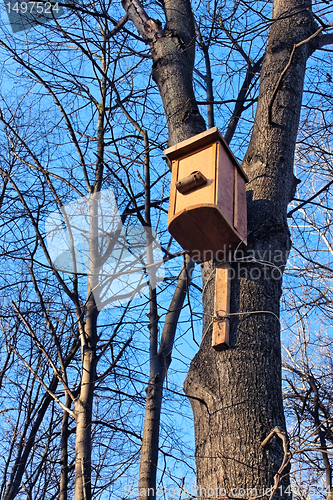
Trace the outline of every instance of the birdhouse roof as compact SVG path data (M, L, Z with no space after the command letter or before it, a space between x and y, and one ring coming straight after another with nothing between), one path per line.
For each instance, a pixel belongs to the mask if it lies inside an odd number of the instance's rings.
M201 150L206 147L219 141L241 174L244 178L246 182L248 182L248 178L244 171L216 126L213 128L179 143L165 150L164 153L170 161L179 159Z

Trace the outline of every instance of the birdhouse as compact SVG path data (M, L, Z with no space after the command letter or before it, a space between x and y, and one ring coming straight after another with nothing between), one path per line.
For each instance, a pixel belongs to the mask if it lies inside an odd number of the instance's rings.
M172 173L168 220L168 229L171 234L196 263L214 259L225 262L229 253L241 245L246 244L247 232L246 195L245 185L248 179L244 172L217 128L214 127L204 132L167 149L164 153L172 164Z

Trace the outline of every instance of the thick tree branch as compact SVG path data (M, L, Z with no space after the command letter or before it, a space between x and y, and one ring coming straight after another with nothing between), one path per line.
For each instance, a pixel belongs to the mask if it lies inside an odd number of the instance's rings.
M281 480L283 476L282 475L284 471L289 463L291 458L291 454L289 448L289 438L285 430L278 426L277 425L265 439L262 443L262 447L265 447L273 436L276 434L281 440L283 444L283 450L284 454L283 461L280 468L277 473L274 477L274 484L271 495L269 500L271 500L275 497Z
M246 100L246 96L250 86L251 82L256 74L260 71L262 64L263 59L264 55L255 63L249 65L246 73L244 81L240 90L237 98L232 116L229 122L225 137L226 142L229 144L231 141L235 131L242 112L243 112L245 108L244 104Z
M163 31L157 22L149 17L146 13L140 1L138 0L122 0L122 5L128 16L136 28L141 37L148 43L152 42L163 35Z
M333 33L328 33L330 34L325 34L318 37L317 48L319 49L324 47L325 46L329 45L333 45Z

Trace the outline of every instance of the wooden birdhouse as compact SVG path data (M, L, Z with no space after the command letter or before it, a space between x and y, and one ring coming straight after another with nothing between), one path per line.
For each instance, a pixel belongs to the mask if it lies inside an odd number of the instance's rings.
M227 261L229 253L242 244L246 245L247 231L246 194L245 186L247 177L217 128L213 128L167 149L165 154L172 164L172 173L170 197L168 220L168 229L171 234L196 263L203 262L209 260L216 259L220 262Z

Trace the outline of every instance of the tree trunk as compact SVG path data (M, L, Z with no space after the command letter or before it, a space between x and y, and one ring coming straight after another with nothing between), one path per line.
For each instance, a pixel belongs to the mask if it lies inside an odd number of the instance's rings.
M80 391L80 395L74 402L75 409L76 425L75 462L75 500L91 500L91 453L92 445L91 441L92 437L91 431L94 388L96 377L96 367L97 363L96 350L97 328L97 311L95 303L91 295L87 305L86 328L86 337L82 343L82 373Z
M82 372L80 388L80 396L75 400L76 432L75 455L75 487L74 500L91 500L91 466L92 434L91 430L95 383L98 358L96 354L96 348L98 340L97 329L98 310L93 292L98 290L99 280L99 272L98 263L100 259L100 234L103 223L99 208L99 194L101 190L104 166L105 130L104 124L105 116L106 84L107 65L105 55L105 48L106 40L104 35L103 44L104 49L102 62L103 76L101 80L101 99L98 111L97 132L97 147L95 177L93 187L89 186L90 190L89 205L89 274L87 292L85 327L80 333L82 366Z
M84 329L80 332L82 371L79 397L74 401L76 424L75 463L75 500L91 500L91 465L92 435L91 430L94 393L96 378L97 361L96 348L98 339L97 328L98 311L93 292L98 286L98 270L97 265L99 254L99 243L98 239L100 226L99 215L99 199L93 194L89 199L89 276L88 280L85 325ZM101 130L103 126L103 118L100 113L98 124L98 139L95 187L98 194L100 187L100 176L103 169L103 150L100 146Z
M166 27L162 30L156 22L148 17L142 7L139 0L122 0L122 4L140 34L150 46L153 58L153 77L158 87L162 99L168 125L169 139L168 144L171 146L202 132L206 129L205 123L198 110L192 84L195 53L195 29L190 0L168 0L164 2L165 7Z
M249 264L233 263L234 277L232 285L231 312L236 314L230 318L231 349L216 353L211 346L211 328L204 337L199 351L192 362L185 385L186 395L200 398L205 404L191 398L195 428L198 495L204 497L209 488L219 488L227 494L242 496L244 487L246 497L256 496L256 491L251 492L251 488L257 488L258 494L263 494L262 488L273 486L273 478L280 466L284 455L281 441L275 436L264 448L260 444L275 426L285 427L282 399L279 309L283 271L290 247L290 239L286 219L287 206L293 197L296 181L293 172L294 152L299 121L306 61L312 51L308 43L299 46L290 60L294 45L306 39L317 30L312 18L310 1L292 0L275 0L273 8L274 22L271 27L262 69L258 104L252 136L243 164L245 170L249 177L248 190L248 240L247 255L256 262ZM205 286L203 295L204 317L204 333L208 327L214 314L214 270L212 265L204 265ZM278 84L279 78L289 61L291 65Z
M59 500L68 500L68 431L69 415L67 411L64 411L62 422L61 431L61 457L60 461L61 467L60 477ZM72 402L70 396L66 392L65 405L69 409Z

